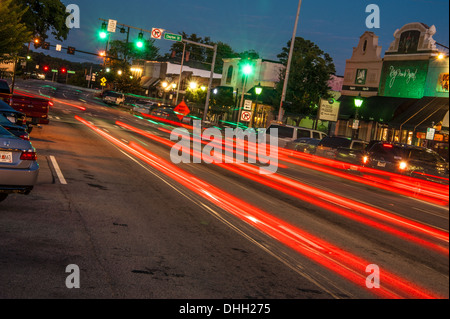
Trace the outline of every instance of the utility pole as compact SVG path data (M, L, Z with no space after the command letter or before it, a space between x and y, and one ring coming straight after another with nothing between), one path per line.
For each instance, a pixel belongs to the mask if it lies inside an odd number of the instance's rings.
M297 31L297 28L300 11L302 0L299 0L299 1L295 23L292 37L291 42L290 49L286 71L283 88L280 104L278 119L279 122L282 122L283 112L283 102L284 104L287 89L288 79L289 79L290 67L295 43L295 39Z
M185 52L186 46L186 42L184 42L183 45L183 49L181 61L180 72L178 83L177 90L176 98L175 103L175 105L178 105L178 102L179 92L181 84L182 72L184 61Z

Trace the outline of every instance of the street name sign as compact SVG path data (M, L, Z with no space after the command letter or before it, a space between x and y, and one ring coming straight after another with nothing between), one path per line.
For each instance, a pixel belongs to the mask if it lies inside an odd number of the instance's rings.
M178 42L182 41L182 36L180 35L169 33L164 33L164 39L174 41L178 41Z

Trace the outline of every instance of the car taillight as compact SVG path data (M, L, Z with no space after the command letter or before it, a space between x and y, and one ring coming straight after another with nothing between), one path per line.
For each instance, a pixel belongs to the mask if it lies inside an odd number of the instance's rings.
M385 143L384 142L383 147L388 148L393 148L393 146L394 145Z
M48 105L52 107L53 106L54 106L53 102L51 100L50 102L49 100Z
M20 160L30 160L34 161L37 160L37 156L36 152L30 151L25 151L21 153Z

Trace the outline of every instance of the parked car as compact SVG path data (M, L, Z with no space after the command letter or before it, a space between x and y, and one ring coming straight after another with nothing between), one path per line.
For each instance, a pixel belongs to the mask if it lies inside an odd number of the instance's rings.
M396 173L406 174L416 177L423 177L433 179L433 176L448 178L449 176L449 163L433 150L422 147L415 146L397 143L377 142L368 150L367 155L368 157L366 166Z
M155 109L152 111L151 111L150 115L162 118L168 120L176 122L181 122L175 113L173 108L169 107L158 107L160 108Z
M321 139L328 135L323 132L307 128L288 125L276 124L271 124L266 130L266 134L271 134L275 128L278 130L278 147L286 147L287 144L296 140L303 137Z
M29 133L30 131L31 125L28 125L26 119L26 114L16 110L6 103L4 101L0 100L0 114L4 116L11 122L15 124L21 125L25 127L28 127Z
M0 100L10 105L14 109L23 113L26 114L26 120L30 125L47 124L49 123L48 112L49 114L49 108L52 104L51 100L46 99L20 95L21 94L11 94L11 92L8 83L4 80L0 80Z
M150 114L152 110L158 107L158 103L151 101L147 101L139 100L132 104L133 106L133 111L139 113Z
M10 132L14 135L20 138L27 140L29 140L29 135L27 131L27 127L22 125L18 125L13 123L2 114L0 114L0 126L1 126Z
M320 141L320 139L307 137L303 137L291 142L286 143L286 148L289 149L310 154L314 154L318 145Z
M30 142L15 136L4 128L0 126L0 202L6 199L9 193L29 194L36 183L39 172L39 165L37 162L36 150L32 146Z
M125 101L125 96L124 94L112 91L107 91L103 93L102 99L105 103L115 105L123 105Z
M316 149L315 155L325 157L342 161L354 164L363 164L363 159L365 154L365 150L368 143L364 141L360 140L356 140L348 137L332 136L327 136L322 139L319 143Z

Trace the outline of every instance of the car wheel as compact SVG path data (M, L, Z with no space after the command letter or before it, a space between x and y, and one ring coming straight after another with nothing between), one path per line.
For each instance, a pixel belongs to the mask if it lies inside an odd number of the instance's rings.
M0 202L1 202L7 198L8 194L4 193L0 193Z

